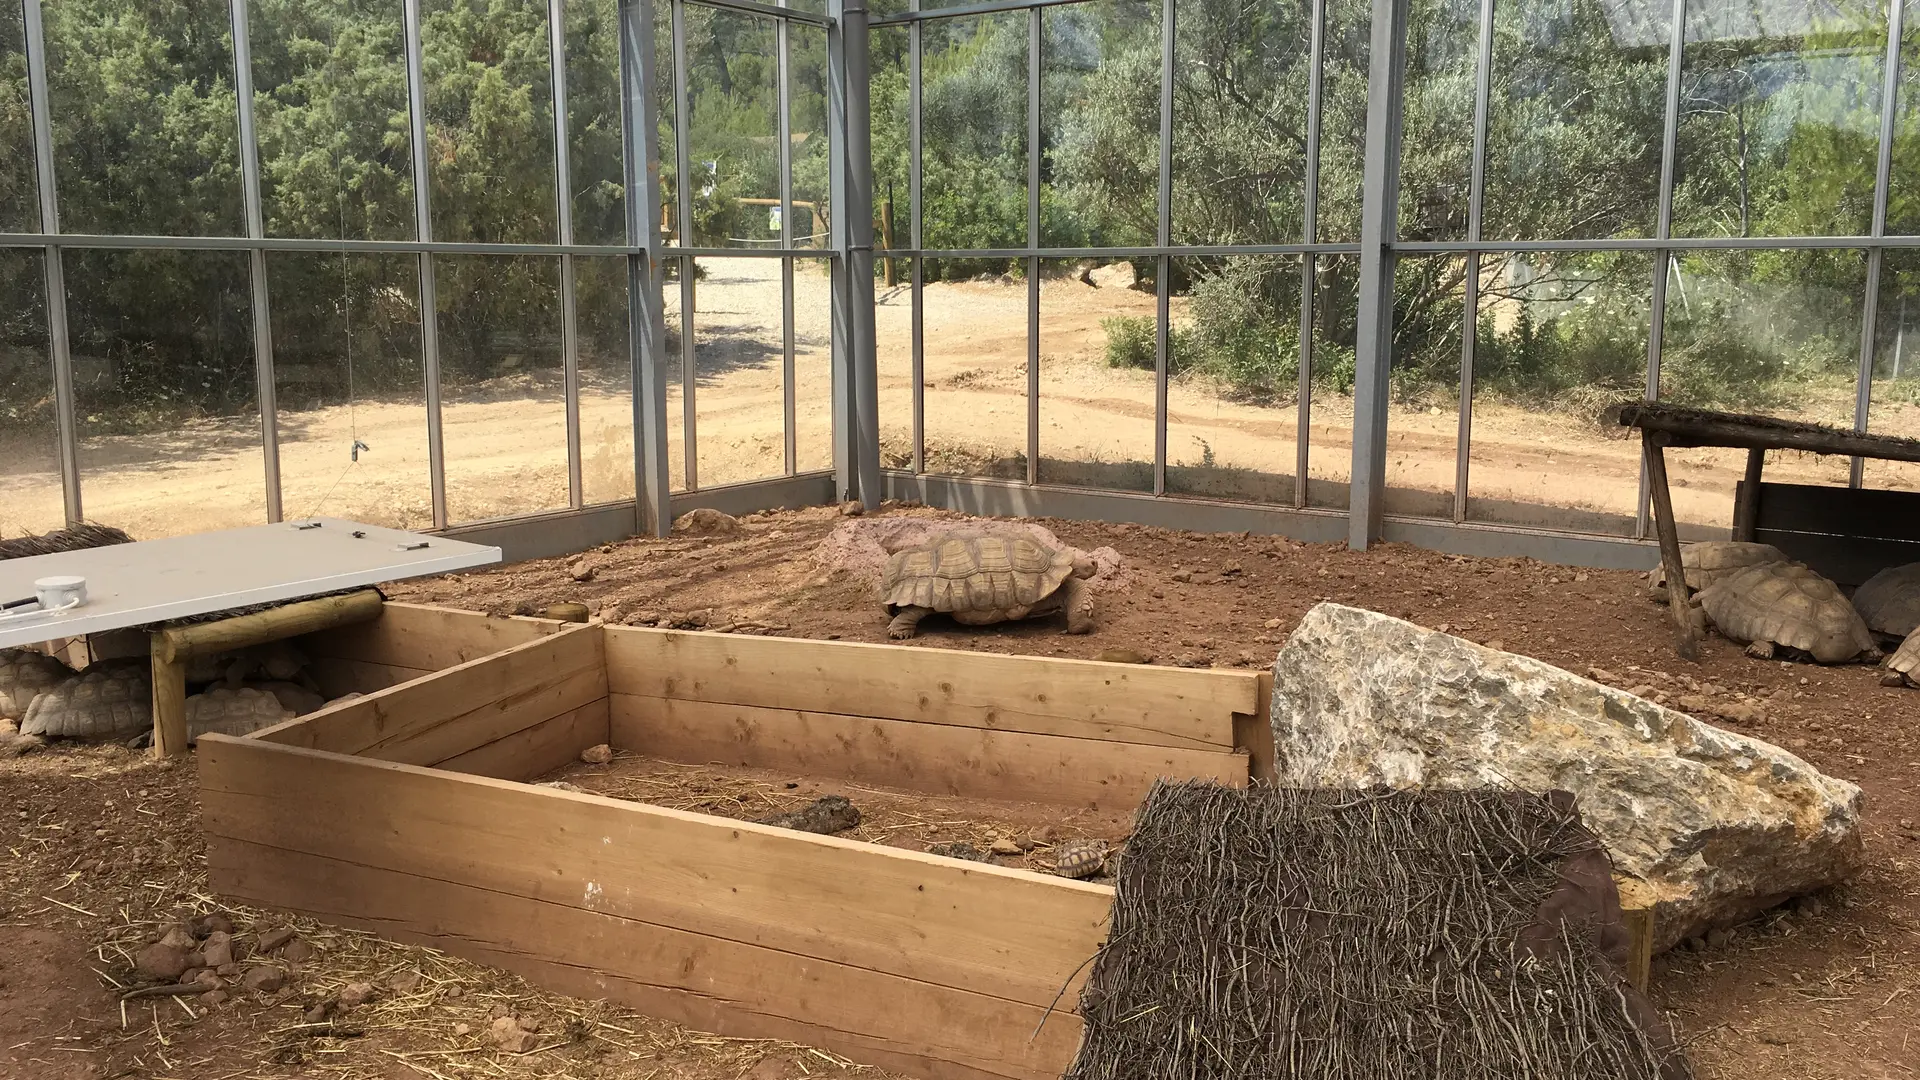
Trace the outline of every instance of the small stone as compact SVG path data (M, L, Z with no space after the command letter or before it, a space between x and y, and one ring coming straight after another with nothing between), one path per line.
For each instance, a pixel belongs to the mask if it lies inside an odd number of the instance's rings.
M1185 570L1178 570L1169 574L1169 579L1175 582L1188 583L1192 581L1192 572Z
M390 977L387 982L388 989L396 994L409 994L416 990L422 981L422 977L419 972L410 970L398 973Z
M210 935L214 933L223 933L231 936L235 928L230 919L223 915L216 914L207 916L200 922L205 935Z
M859 501L849 500L839 504L839 512L842 516L855 517L863 515L865 511L863 506Z
M450 1000L457 1000L463 998L466 993L464 986L458 984L454 984L445 991L446 998Z
M260 936L258 944L259 953L270 953L281 948L294 939L296 932L291 928L283 927L263 932Z
M980 851L968 841L951 841L931 844L926 850L928 854L961 860L982 862L987 861L988 855Z
M1788 1039L1771 1031L1762 1030L1757 1033L1756 1038L1763 1043L1775 1046L1785 1046L1789 1045Z
M241 973L240 966L236 963L230 963L215 969L216 973L223 978L230 979L238 977Z
M583 559L575 562L568 567L569 576L576 582L590 582L597 576L597 567Z
M1639 684L1627 690L1630 695L1641 698L1650 698L1655 692L1655 688L1647 684Z
M1723 948L1732 941L1733 935L1731 931L1725 928L1714 928L1707 933L1706 938L1708 946L1715 949Z
M585 763L592 764L605 764L611 761L614 755L613 750L610 745L602 743L588 748L581 753L580 760Z
M225 989L214 989L201 996L201 1003L209 1005L219 1005L229 1000L231 995Z
M1277 618L1270 618L1263 623L1264 628L1270 630L1280 629L1283 625L1283 620Z
M995 837L990 844L990 850L992 854L1004 856L1012 856L1021 854L1022 850L1018 844L1006 837Z
M316 955L316 950L311 944L303 940L297 939L290 942L281 949L280 955L291 963L301 963L311 959Z
M304 1023L311 1024L318 1024L326 1021L333 1011L334 1005L331 999L321 1002L304 1011L302 1018Z
M1606 669L1597 666L1593 666L1588 669L1588 677L1596 682L1609 684L1619 681L1618 676Z
M509 1016L504 1016L493 1020L487 1037L496 1047L505 1052L518 1054L528 1052L535 1044L536 1038L534 1034L522 1028L515 1019Z
M272 993L284 987L287 981L285 973L278 968L268 965L258 965L247 970L241 980L241 984L248 989L261 993Z
M217 968L234 963L231 933L215 931L209 934L201 949L203 966Z
M495 1004L489 1011L489 1020L497 1020L503 1018L510 1017L511 1011L505 1004Z
M1504 651L1504 644L1503 640L1496 638L1488 640L1485 644L1487 648L1497 651Z
M177 980L188 968L187 951L163 942L152 943L135 954L134 968L137 975L142 979L159 982L171 982Z
M456 1036L464 1036L470 1034L472 1030L471 1026L463 1022L457 1022L454 1026L454 1032Z
M341 1008L351 1008L364 1004L376 997L376 990L372 983L364 981L349 982L339 993L338 998Z
M196 939L187 926L176 924L167 928L163 936L159 939L159 943L180 950L183 954L194 950L198 944Z

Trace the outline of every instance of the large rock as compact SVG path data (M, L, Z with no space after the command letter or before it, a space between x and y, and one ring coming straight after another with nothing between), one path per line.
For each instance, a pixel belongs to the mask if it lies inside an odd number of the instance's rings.
M1528 657L1505 653L1370 611L1323 602L1307 613L1275 661L1272 713L1279 783L1299 786L1563 789L1577 795L1582 816L1611 852L1625 906L1655 908L1655 946L1661 950L1715 925L1737 922L1793 896L1848 878L1861 864L1860 791L1773 745L1729 732Z

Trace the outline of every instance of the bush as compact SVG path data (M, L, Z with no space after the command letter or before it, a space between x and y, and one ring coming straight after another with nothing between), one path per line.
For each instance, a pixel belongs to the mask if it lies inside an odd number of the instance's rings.
M1101 325L1106 334L1105 352L1107 365L1112 368L1156 370L1156 320L1149 316L1132 317L1117 316L1103 319Z

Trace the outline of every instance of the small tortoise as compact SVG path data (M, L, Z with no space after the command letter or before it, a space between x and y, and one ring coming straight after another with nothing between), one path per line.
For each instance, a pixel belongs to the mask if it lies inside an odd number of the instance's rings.
M1777 646L1806 654L1819 663L1843 663L1859 659L1878 660L1881 655L1867 626L1835 584L1798 562L1777 562L1750 566L1725 574L1700 593L1700 603L1712 625L1730 639L1748 642L1747 654L1764 659L1773 658Z
M1104 868L1109 854L1108 846L1103 839L1080 839L1062 843L1054 853L1055 874L1069 878L1082 879L1098 876Z
M1920 629L1916 629L1906 637L1885 662L1886 670L1881 679L1882 686L1920 686Z
M882 584L887 611L894 616L887 630L892 639L912 638L921 619L936 612L949 614L957 623L981 625L1065 612L1068 633L1088 633L1092 628L1092 603L1083 581L1095 571L1094 562L1072 549L1048 547L1028 537L939 535L924 545L895 552L888 560Z
M1920 626L1920 562L1882 569L1855 590L1853 605L1872 631L1893 638L1905 638Z
M188 743L193 743L203 734L212 733L239 736L282 722L294 715L273 692L265 689L218 687L186 698L185 709Z
M109 661L93 664L79 674L35 697L21 723L21 733L51 738L122 740L151 726L151 684L148 663L140 661Z
M17 720L23 718L29 706L37 695L74 676L74 671L58 658L35 650L11 648L0 649L0 719Z
M1772 544L1735 541L1705 541L1686 545L1681 551L1681 563L1688 588L1695 591L1703 589L1731 571L1759 564L1787 561L1787 556ZM1665 565L1661 563L1648 573L1647 582L1649 599L1662 603L1667 602Z

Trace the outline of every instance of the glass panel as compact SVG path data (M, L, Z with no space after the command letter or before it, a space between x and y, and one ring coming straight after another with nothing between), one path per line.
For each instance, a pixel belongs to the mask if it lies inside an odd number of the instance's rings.
M584 244L624 244L626 235L620 89L618 0L574 0L564 6L571 212L575 241ZM624 290L624 268L618 273Z
M873 175L877 247L911 247L911 222L909 92L910 38L908 27L880 27L873 28L870 39L870 158ZM804 167L797 147L795 159L795 199L800 198L799 190L804 178L810 190L820 186L811 174L813 166ZM797 141L801 126L800 87L794 89L794 128ZM824 178L824 161L818 166ZM798 27L793 42L798 45Z
M1603 409L1617 401L1640 396L1645 390L1652 260L1643 252L1588 254L1483 255L1478 311L1467 515L1470 520L1593 533L1634 534L1640 470L1639 440L1618 438L1595 423Z
M1803 250L1688 251L1669 263L1660 387L1660 398L1679 404L1751 412L1850 427L1854 420L1865 275L1864 252ZM1730 525L1734 488L1744 471L1746 451L1708 448L1670 451L1666 454L1676 520L1702 538L1724 539ZM1773 483L1847 484L1849 467L1847 458L1780 452L1769 455L1766 476Z
M927 260L924 291L924 353L923 368L925 467L929 473L1025 479L1027 435L1027 282L1011 273L963 281L948 277L961 260Z
M123 528L139 539L249 526L265 522L265 485L246 254L240 252L68 250L65 264L84 506L87 519Z
M795 298L794 316L796 423L796 472L833 468L833 419L832 406L830 265L825 259L793 259ZM899 389L886 367L888 352L882 351L880 383L882 400L880 408L883 456L887 454L893 405ZM906 288L876 290L876 301L886 305L898 297L897 311L906 308ZM876 323L887 323L884 340L895 340L892 312L887 308L876 309Z
M0 0L0 146L8 151L0 162L0 231L39 232L38 188L35 170L22 8L20 0Z
M928 249L967 249L1024 247L1027 240L1027 67L1030 19L1024 11L1002 14L939 20L923 24L922 159L922 240Z
M827 63L825 31L796 22L789 26L789 80L792 193L795 219L791 224L790 243L797 248L829 248L828 232L829 192L828 164L830 145L827 122ZM907 228L908 187L905 178L905 136L889 132L893 141L884 160L876 149L873 161L889 161L898 166L898 177L875 172L873 193L877 244L885 246L886 230ZM898 85L897 118L904 125L905 84L903 74ZM904 33L875 34L876 38L904 42ZM883 115L870 110L878 127ZM897 180L897 187L890 190L885 181ZM890 103L886 117L894 117L894 105ZM870 80L870 86L883 80L877 75Z
M1874 193L1887 17L1884 0L1852 5L1790 0L1755 7L1718 0L1695 0L1687 9L1674 202L1674 234L1684 236L1860 235L1869 231Z
M1161 42L1161 5L1150 0L1099 0L1095 2L1043 9L1041 246L1057 247L1151 245L1157 235Z
M1302 241L1311 22L1310 5L1267 0L1249 3L1205 0L1179 7L1176 22L1173 151L1173 237L1178 244L1295 243ZM1150 97L1144 110L1131 110L1151 137L1143 145L1151 154L1138 162L1151 179L1158 170L1158 108ZM1158 93L1157 77L1142 92Z
M535 0L427 0L421 36L424 53L434 239L441 241L551 243L557 239L550 59L545 4Z
M1456 475L1459 407L1459 385L1465 261L1453 255L1399 259L1395 277L1395 339L1388 391L1390 398L1383 507L1388 513L1429 517L1452 517Z
M686 331L681 281L689 259L675 258L664 262L663 303L665 331L663 366L666 397L667 451L670 491L687 490L687 456L685 450L684 368L680 343Z
M1096 280L1086 273L1086 265L1066 260L1044 260L1041 293L1040 338L1040 413L1038 479L1043 483L1146 492L1153 491L1156 411L1155 343L1156 303L1154 292L1122 287L1109 273Z
M1868 429L1875 434L1920 439L1920 251L1895 249L1884 253L1877 310L1876 345ZM1864 460L1864 484L1873 487L1920 491L1920 463Z
M1167 490L1216 498L1292 504L1294 496L1298 424L1297 402L1301 274L1299 258L1288 255L1173 259L1174 299L1170 353Z
M1898 89L1895 102L1895 122L1887 214L1887 232L1898 234L1912 234L1920 230L1920 0L1908 0L1904 14Z
M1368 0L1323 0L1328 10L1324 36L1324 56L1317 239L1321 242L1358 242L1360 234L1367 89L1372 8Z
M58 450L57 420L45 315L45 283L42 253L31 249L0 249L0 536L43 532L60 527L66 519Z
M404 529L430 528L432 524L426 405L419 344L418 261L414 256L287 252L268 253L283 512L288 519L326 514Z
M567 447L556 256L454 256L435 256L442 398L442 420L449 522L459 523L558 509L568 507Z
M1479 3L1475 0L1411 0L1407 35L1399 219L1402 240L1460 240L1466 237L1472 164L1475 75L1479 37Z
M415 232L402 5L396 0L252 0L250 28L263 209L267 235L316 238L413 239Z
M109 15L95 4L51 3L44 7L54 151L63 231L100 234L235 235L244 232L229 7L223 3L116 4Z
M880 456L884 468L912 469L913 465L913 437L912 294L913 258L894 259L896 286L876 286L876 355L878 374ZM881 274L887 273L883 262Z
M1672 4L1654 0L1500 0L1495 5L1482 236L1499 239L1585 239L1652 235L1657 217Z
M696 387L697 479L703 488L785 474L783 301L782 260L773 258L699 258L694 309Z
M623 257L578 257L574 258L579 363L583 501L586 506L635 498L631 361L629 340L627 264Z
M689 5L686 9L690 121L689 156L694 198L694 241L697 246L775 246L778 240L779 162L777 151L778 119L778 73L774 23L769 19Z
M1354 339L1358 301L1358 256L1323 256L1317 259L1314 304L1314 350L1310 365L1311 379L1307 502L1310 507L1348 508L1353 416L1352 393L1355 374Z

